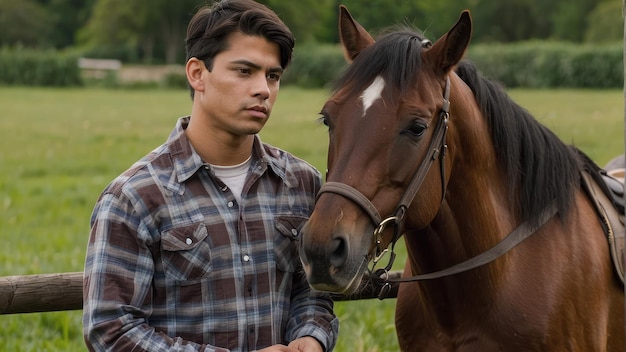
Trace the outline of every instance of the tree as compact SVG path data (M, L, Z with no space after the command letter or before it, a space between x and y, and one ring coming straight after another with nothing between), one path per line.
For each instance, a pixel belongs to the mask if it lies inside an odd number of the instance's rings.
M199 0L179 0L175 1L163 0L97 0L91 18L81 34L81 42L87 46L93 48L99 47L112 53L122 47L131 60L136 56L141 55L144 62L148 63L152 62L155 56L154 51L158 43L162 43L163 56L167 64L174 64L184 51L184 41L186 26L196 7L203 2Z
M598 43L615 43L623 40L624 30L624 20L622 16L622 5L620 2L612 0L605 0L597 5L595 9L591 12L587 18L587 30L584 36L585 42Z
M56 48L64 48L74 46L76 38L76 32L85 25L91 14L91 11L96 0L36 0L46 11L46 16L54 26L49 33L49 43Z
M52 47L48 39L51 32L53 32L53 24L49 17L45 8L34 1L28 0L14 1L16 0L0 0L0 46L12 46L19 45L29 47Z
M555 39L565 40L575 42L582 42L586 31L588 23L587 19L591 12L600 2L600 0L571 0L570 2L560 1L551 16L554 24L551 37ZM623 31L623 24L618 27ZM616 2L616 0L610 0Z
M298 44L314 41L319 42L330 41L335 30L330 28L326 25L335 13L333 7L336 0L300 0L296 1L274 0L259 0L257 1L267 6L276 12L284 23L289 27L296 39Z

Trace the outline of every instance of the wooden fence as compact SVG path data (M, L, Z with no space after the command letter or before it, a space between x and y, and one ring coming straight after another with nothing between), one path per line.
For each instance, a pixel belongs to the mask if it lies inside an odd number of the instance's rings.
M83 277L83 272L44 274L0 277L0 314L11 314L24 313L45 312L82 309ZM383 284L382 280L372 280L367 276L363 278L362 291L349 295L333 295L333 299L337 301L356 300L377 298ZM386 298L397 298L397 285L393 285ZM390 278L398 278L402 275L400 271L393 271L389 273Z

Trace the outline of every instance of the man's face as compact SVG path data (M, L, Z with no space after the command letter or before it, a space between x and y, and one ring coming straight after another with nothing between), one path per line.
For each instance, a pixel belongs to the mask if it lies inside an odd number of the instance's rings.
M196 99L200 99L202 114L212 128L238 136L255 134L259 132L267 121L269 117L279 89L279 84L283 71L280 65L280 50L277 44L267 41L264 37L246 35L238 31L229 36L227 49L216 56L213 61L213 66L211 71L206 70L202 73L204 82L204 90L196 93Z

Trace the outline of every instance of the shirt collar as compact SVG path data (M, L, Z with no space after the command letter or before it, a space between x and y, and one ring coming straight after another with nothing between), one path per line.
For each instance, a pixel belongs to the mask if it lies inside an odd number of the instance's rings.
M176 179L179 183L183 183L191 177L201 168L208 166L194 149L186 135L185 132L190 120L190 116L185 116L178 120L175 128L171 133L166 143L170 152L175 173L176 173ZM286 173L286 168L282 159L280 150L263 144L259 136L255 134L253 144L252 161L255 173L261 174L270 170L288 184L292 183Z

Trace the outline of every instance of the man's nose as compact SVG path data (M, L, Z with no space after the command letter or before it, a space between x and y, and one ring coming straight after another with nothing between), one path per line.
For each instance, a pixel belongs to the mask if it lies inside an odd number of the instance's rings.
M258 97L264 100L268 99L269 98L271 93L267 78L265 75L258 75L254 80L253 92L255 97Z

